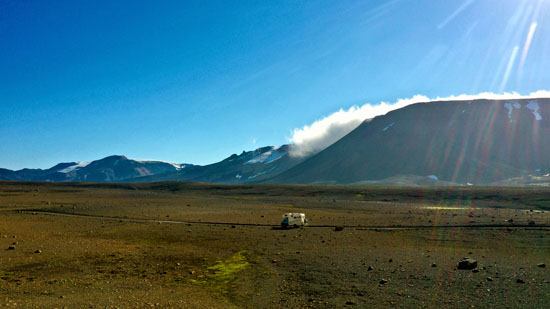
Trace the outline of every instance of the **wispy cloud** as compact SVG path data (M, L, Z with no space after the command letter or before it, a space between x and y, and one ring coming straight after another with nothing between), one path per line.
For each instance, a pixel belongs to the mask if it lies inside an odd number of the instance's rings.
M293 130L289 139L291 146L291 155L297 157L303 157L321 151L335 142L359 126L363 121L415 103L442 101L464 101L481 99L505 100L527 98L546 98L550 97L550 90L541 90L527 95L522 95L516 92L499 94L488 92L472 95L464 94L445 97L429 98L423 95L416 95L411 98L405 99L400 99L393 103L383 102L374 105L369 103L360 106L353 106L346 110L342 109L314 122L314 123Z

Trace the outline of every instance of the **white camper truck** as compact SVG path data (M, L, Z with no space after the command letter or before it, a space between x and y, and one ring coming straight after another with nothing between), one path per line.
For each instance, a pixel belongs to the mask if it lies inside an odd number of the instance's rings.
M284 228L291 227L298 227L303 226L307 224L307 220L304 213L285 213L283 216L283 220L280 225Z

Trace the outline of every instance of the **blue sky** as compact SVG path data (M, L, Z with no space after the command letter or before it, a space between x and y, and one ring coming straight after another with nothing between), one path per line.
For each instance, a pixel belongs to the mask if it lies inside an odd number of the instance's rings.
M206 164L220 160L232 154L266 145L278 145L288 142L293 130L312 123L342 108L384 101L390 102L420 94L430 97L503 91L525 93L550 88L550 0L489 0L299 1L100 1L34 1L0 0L0 167L15 169L26 167L47 168L59 162L95 160L111 154L122 154L132 158L155 159L184 163Z

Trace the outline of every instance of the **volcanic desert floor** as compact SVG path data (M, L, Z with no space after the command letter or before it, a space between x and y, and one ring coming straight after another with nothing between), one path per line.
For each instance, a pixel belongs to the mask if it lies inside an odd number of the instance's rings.
M230 186L180 183L128 184L67 184L0 182L0 306L31 308L141 308L157 307L192 308L299 308L303 307L410 308L464 308L468 307L495 308L545 308L550 300L550 189L488 188L407 188L275 185ZM284 212L305 212L310 226L294 229L278 228ZM457 269L457 265L465 256L477 260L478 266L471 270Z

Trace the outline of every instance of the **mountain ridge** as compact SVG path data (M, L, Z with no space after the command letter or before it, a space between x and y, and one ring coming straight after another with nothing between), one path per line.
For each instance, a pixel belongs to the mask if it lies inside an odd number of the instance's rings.
M121 155L114 155L90 162L72 162L60 163L48 169L23 169L15 171L0 168L0 180L114 182L139 182L178 181L236 184L263 183L394 185L417 186L494 185L550 186L550 99L487 100L435 101L412 104L364 121L355 129L322 151L305 157L291 156L291 145L267 146L232 155L216 163L205 165L182 164L153 160L134 160Z

